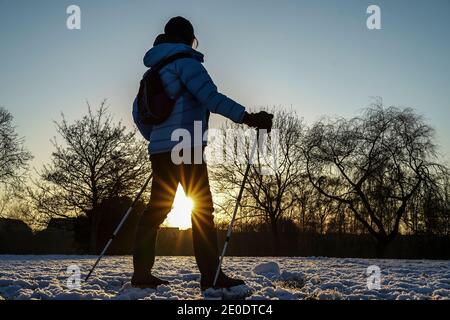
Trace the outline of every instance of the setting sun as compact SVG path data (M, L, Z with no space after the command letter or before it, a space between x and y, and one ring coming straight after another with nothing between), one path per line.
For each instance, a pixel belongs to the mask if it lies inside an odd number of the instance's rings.
M191 228L191 213L193 206L193 201L185 195L183 188L179 185L177 189L174 201L172 210L169 214L165 223L169 227L177 227L180 229L187 229Z

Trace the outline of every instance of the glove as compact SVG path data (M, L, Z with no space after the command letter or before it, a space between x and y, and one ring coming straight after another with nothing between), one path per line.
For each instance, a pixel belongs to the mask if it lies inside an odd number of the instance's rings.
M273 114L270 114L264 111L261 111L257 113L249 113L245 112L243 120L243 123L251 127L253 127L259 129L266 129L269 133L272 127L273 118Z

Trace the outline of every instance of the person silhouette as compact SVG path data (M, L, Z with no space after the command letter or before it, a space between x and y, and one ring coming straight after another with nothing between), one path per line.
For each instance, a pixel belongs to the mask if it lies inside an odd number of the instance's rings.
M164 33L157 36L151 49L145 54L144 65L151 69L170 57L180 53L189 53L190 57L181 58L167 64L159 70L159 75L167 95L176 101L172 112L168 118L158 125L145 124L139 117L137 98L133 105L133 118L140 132L149 142L149 151L153 174L150 200L139 221L136 232L133 259L134 272L131 281L132 285L138 287L152 288L169 282L150 274L155 260L155 245L159 227L171 210L178 185L180 182L186 194L194 203L191 217L193 244L196 261L201 275L200 284L202 290L212 287L216 270L219 263L217 236L214 226L213 216L214 208L210 188L206 162L174 164L171 158L171 151L178 142L171 139L173 130L183 128L194 134L194 121L201 121L203 133L207 130L210 112L217 113L226 117L237 123L243 123L253 127L270 130L273 116L263 111L258 113L248 113L243 106L220 93L202 64L204 56L195 49L198 45L193 26L187 19L178 16L170 19L165 26ZM244 284L243 280L232 278L221 271L215 287L226 288ZM207 141L203 141L200 146L192 138L192 155L199 150L203 153Z

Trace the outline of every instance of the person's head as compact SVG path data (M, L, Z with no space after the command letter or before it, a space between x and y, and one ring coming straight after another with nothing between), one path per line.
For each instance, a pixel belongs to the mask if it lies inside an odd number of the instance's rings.
M168 38L173 39L177 42L183 43L196 48L198 44L198 40L196 38L194 33L194 29L190 21L180 16L178 16L170 19L165 26L164 33Z

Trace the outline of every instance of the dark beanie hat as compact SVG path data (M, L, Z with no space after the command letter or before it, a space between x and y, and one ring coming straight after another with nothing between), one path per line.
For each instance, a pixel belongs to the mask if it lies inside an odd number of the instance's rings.
M165 34L169 36L178 38L184 43L191 45L195 38L194 29L190 21L180 16L178 16L170 19L166 25L164 30Z

